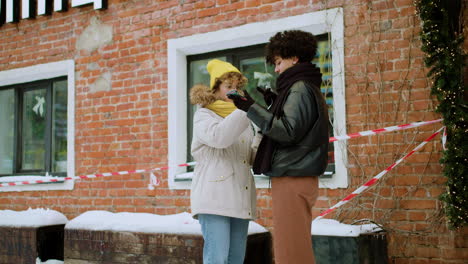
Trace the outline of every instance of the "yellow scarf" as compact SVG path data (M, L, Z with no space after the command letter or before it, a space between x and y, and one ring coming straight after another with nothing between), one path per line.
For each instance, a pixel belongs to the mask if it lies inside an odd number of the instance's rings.
M237 109L235 105L234 104L230 102L226 102L221 100L216 100L216 101L210 104L205 106L207 109L211 110L220 116L224 118L230 114L235 110Z

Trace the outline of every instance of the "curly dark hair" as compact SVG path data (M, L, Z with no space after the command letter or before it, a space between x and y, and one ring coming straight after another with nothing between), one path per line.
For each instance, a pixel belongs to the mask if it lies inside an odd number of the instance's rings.
M299 30L288 30L276 33L274 36L270 38L269 42L266 47L266 61L271 64L274 64L276 56L287 59L288 58L297 57L300 62L309 62L313 59L316 54L317 48L317 41L314 35L311 33Z

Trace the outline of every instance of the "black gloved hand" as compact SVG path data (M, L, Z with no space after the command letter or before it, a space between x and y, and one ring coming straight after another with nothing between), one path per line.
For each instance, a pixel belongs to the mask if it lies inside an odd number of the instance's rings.
M265 103L269 106L271 106L275 100L277 96L270 88L267 88L257 87L257 91L258 91L263 95Z
M255 103L255 102L245 90L244 92L245 96L240 95L236 90L231 90L233 91L229 91L226 95L229 99L233 100L233 102L237 108L246 112L248 111L251 105Z

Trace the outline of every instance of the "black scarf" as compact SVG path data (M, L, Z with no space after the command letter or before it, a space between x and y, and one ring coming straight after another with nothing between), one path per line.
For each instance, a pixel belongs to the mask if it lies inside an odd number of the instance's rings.
M277 120L283 116L283 107L288 95L290 87L297 81L305 81L319 87L321 82L321 76L320 69L311 63L300 63L289 68L278 76L276 88L278 95L269 110ZM268 137L264 136L258 148L253 167L254 174L268 173L267 172L271 171L271 165L274 151L276 147L277 143Z

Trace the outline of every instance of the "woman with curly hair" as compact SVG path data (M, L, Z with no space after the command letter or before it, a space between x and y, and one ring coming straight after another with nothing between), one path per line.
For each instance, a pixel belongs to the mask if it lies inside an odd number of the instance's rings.
M201 106L194 115L193 136L191 152L196 162L191 192L191 209L193 217L200 221L204 240L203 259L203 264L237 263L242 264L244 261L249 221L255 218L256 210L256 192L254 180L250 168L250 162L252 154L251 144L255 132L252 125L245 112L237 109L230 99L225 96L231 90L240 90L246 85L247 79L230 63L215 59L208 62L207 69L210 75L210 87L203 85L197 85L191 88L190 95L191 103Z
M327 167L328 147L328 116L326 104L320 90L321 80L320 69L311 63L316 53L317 47L317 42L313 34L298 30L291 30L278 33L271 37L266 49L266 56L267 62L275 65L275 72L279 74L276 87L276 93L259 89L264 95L265 101L271 103L270 107L266 109L249 98L232 97L237 107L247 112L247 117L262 130L263 138L258 148L252 170L257 174L264 174L271 177L272 190L273 236L275 263L280 264L298 264L315 263L312 247L311 236L312 208L316 201L318 194L318 176L322 175Z

